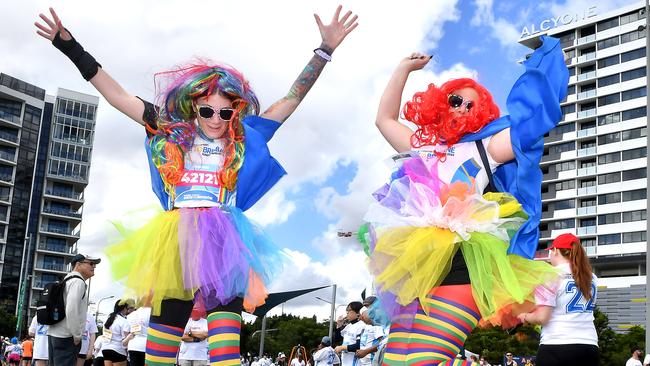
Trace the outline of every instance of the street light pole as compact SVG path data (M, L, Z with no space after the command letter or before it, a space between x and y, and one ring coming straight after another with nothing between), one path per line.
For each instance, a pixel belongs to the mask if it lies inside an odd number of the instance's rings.
M333 283L332 288L332 292L331 309L331 313L329 329L329 334L330 342L333 342L334 319L335 315L336 305L335 307L336 299L337 285Z
M97 307L95 315L95 322L96 324L98 320L98 316L101 302L104 300L112 298L114 298L114 295L110 295L102 298L97 302Z

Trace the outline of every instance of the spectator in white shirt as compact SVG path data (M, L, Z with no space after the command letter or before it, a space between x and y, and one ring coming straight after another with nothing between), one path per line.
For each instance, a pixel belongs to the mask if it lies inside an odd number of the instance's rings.
M33 359L36 366L47 366L48 358L48 336L47 338L48 325L38 324L36 315L34 316L31 323L28 331L30 336L35 338L34 339Z
M179 366L204 366L208 361L208 327L207 320L202 312L196 308L192 310L191 317L186 324L178 356Z

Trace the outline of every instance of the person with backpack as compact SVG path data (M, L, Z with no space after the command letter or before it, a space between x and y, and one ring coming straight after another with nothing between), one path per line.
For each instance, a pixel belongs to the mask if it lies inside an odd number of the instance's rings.
M86 281L94 275L95 266L99 263L101 259L78 253L71 261L72 271L60 282L53 284L48 284L43 292L44 302L39 303L37 314L39 323L48 324L48 338L49 366L68 366L76 364L76 360L81 348L82 335L86 324L88 303L86 296Z

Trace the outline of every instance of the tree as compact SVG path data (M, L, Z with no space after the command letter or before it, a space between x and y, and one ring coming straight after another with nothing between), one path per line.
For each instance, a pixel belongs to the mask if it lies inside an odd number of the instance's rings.
M7 336L13 336L16 331L16 327L17 319L14 315L10 313L2 306L0 306L0 335Z

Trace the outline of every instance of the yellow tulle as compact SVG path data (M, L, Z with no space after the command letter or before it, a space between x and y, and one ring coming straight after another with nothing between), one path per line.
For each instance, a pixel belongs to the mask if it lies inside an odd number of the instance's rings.
M119 227L125 239L117 244L109 246L105 251L111 264L111 270L113 278L123 282L126 287L130 289L135 296L151 306L153 315L159 315L160 304L164 298L171 298L185 300L193 300L195 289L184 289L183 274L178 246L178 224L180 216L178 210L161 212L143 227L134 232L125 233L123 228Z

